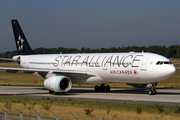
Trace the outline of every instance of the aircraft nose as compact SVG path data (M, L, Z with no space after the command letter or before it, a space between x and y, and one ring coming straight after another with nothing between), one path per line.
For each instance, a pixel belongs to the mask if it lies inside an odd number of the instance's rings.
M169 75L172 76L175 74L176 70L175 66L173 65L169 66L168 66L167 70Z

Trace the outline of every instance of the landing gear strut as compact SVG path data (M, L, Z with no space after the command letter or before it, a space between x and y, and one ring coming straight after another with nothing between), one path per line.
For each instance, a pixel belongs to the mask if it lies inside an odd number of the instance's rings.
M110 86L108 85L104 86L106 85L102 84L101 83L100 88L97 84L94 88L96 92L100 92L98 91L103 92L105 91L108 92L110 91Z
M156 95L156 92L155 87L157 84L158 83L153 83L150 89L149 90L149 95Z

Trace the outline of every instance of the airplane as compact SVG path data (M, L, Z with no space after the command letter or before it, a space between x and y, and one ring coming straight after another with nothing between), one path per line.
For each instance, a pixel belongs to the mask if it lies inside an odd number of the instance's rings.
M94 84L95 86L94 88L96 92L103 91L110 92L110 86L105 84L112 83L126 83L133 86L137 86L150 87L149 91L149 95L155 95L156 91L155 87L157 83L165 80L171 77L175 74L176 69L169 59L163 56L153 53L142 52L112 53L95 53L61 54L36 54L31 48L19 24L18 20L15 19L11 21L13 29L15 41L17 49L18 55L12 57L12 59L8 58L0 58L1 60L5 60L16 61L23 68L5 67L0 67L0 69L6 72L15 73L18 71L22 71L24 73L31 73L36 75L45 79L44 82L44 87L48 89L50 94L62 93L67 92L71 89L72 83L77 84Z

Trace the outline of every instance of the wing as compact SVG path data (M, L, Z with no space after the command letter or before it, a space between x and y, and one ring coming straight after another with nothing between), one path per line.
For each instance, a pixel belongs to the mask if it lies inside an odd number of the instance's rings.
M34 73L36 72L42 74L42 73L47 74L49 73L63 75L69 77L71 79L75 79L73 80L80 79L86 79L93 76L95 76L97 75L89 71L84 71L68 70L54 69L50 69L34 68L21 68L5 67L0 67L0 70L4 70L6 72L15 73L19 71L22 71L24 73Z

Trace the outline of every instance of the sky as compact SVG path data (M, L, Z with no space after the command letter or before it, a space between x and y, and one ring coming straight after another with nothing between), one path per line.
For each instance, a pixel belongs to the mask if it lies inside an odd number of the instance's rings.
M83 47L88 48L103 48L129 46L140 46L163 45L167 46L180 44L180 0L111 0L0 0L0 52L16 50L15 42L11 24L11 20L16 19L18 20L30 45L32 49L41 47L48 48L56 48L60 47L75 48L79 49Z

